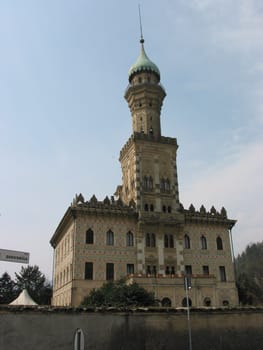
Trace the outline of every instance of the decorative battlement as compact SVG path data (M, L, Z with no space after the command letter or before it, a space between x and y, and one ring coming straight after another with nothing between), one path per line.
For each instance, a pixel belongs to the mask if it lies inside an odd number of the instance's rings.
M120 152L120 159L122 158L124 154L131 145L135 140L142 140L148 142L158 142L158 144L170 144L176 146L177 149L178 147L177 140L176 138L161 136L157 139L156 138L156 137L150 134L141 133L137 132L134 132L130 137L126 143L123 147Z
M217 211L213 205L210 210L211 211L207 211L203 204L199 210L200 211L196 210L192 203L189 208L190 209L184 209L183 205L181 203L180 205L180 211L184 213L186 222L187 221L195 221L195 222L199 221L203 222L206 221L212 223L220 223L220 224L224 223L228 225L231 229L235 224L237 220L234 220L228 219L226 210L223 206L220 211Z
M136 205L134 201L132 199L129 204L130 205L125 205L121 199L121 198L115 200L114 196L111 196L110 200L108 196L107 195L103 201L99 201L94 194L89 201L85 201L85 200L82 194L80 193L81 194L76 194L71 204L71 208L73 209L77 208L88 209L98 209L102 210L115 211L129 213L133 214L137 211L135 211Z

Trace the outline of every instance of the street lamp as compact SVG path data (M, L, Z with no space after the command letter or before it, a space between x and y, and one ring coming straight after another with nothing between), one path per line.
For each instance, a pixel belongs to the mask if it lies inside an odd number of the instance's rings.
M187 276L184 276L184 284L186 293L187 311L188 329L189 346L189 350L192 350L192 338L191 331L190 314L189 296L189 291L191 288L191 277L189 275L185 275Z

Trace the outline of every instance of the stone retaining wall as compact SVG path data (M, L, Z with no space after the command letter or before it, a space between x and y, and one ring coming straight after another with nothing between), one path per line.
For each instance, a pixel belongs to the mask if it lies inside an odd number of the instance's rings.
M165 309L109 310L101 310L40 307L20 307L0 306L0 350L7 350L74 350L74 337L77 329L81 329L84 336L84 350L188 350L188 338L187 317L185 309ZM263 308L253 308L248 309L191 309L191 322L193 350L258 350L263 349Z

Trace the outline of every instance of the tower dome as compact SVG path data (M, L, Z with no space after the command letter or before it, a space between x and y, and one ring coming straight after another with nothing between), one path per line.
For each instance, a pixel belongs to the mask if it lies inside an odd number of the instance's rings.
M153 72L158 77L158 81L160 81L160 72L156 64L151 61L146 54L144 47L144 40L142 39L140 40L141 44L141 51L139 56L135 63L133 64L129 70L128 77L130 82L135 74L138 73L147 71L149 72Z

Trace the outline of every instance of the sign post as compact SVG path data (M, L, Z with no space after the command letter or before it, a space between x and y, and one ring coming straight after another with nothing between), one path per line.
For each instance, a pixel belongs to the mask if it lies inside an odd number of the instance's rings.
M16 251L12 250L0 249L0 260L2 261L13 262L23 264L28 264L29 262L29 255L31 255L27 252Z

